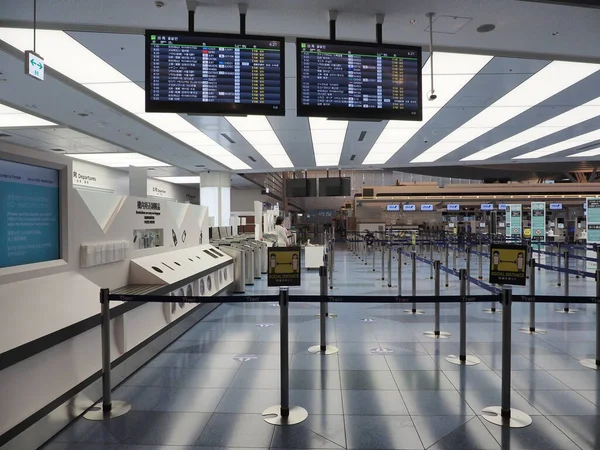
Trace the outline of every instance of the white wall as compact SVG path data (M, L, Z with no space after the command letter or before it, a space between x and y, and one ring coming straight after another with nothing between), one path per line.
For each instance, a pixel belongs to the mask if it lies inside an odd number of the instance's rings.
M128 178L126 173L93 165L77 164L77 174L83 174L78 182L83 184L82 189L73 189L73 160L63 156L0 143L0 151L34 164L42 160L62 168L64 187L61 200L65 213L61 220L64 260L0 269L0 354L99 313L99 287L116 288L128 284L130 258L156 255L182 248L190 248L208 241L208 216L206 207L174 202L170 200L138 199L124 196L128 190ZM0 414L0 435L79 384L100 369L99 327L0 371L0 404L11 414ZM165 234L165 246L161 247L130 251L125 261L85 268L79 268L81 244L133 239L133 228L164 228ZM148 328L137 330L140 336L147 336L157 332L166 325L161 305L142 305L118 319L123 336L132 326ZM138 200L160 203L160 216L156 217L155 224L145 224L144 214L140 214ZM139 343L129 334L127 339L120 343L114 335L113 359ZM186 192L180 186L166 184L174 193ZM97 189L108 189L106 185L113 186L114 194ZM178 237L177 246L171 237L172 229ZM153 317L152 321L145 320L149 315ZM185 229L186 235L185 243L182 237ZM115 335L120 326L115 324Z
M231 213L239 214L241 213L254 214L254 201L259 201L265 203L275 203L276 201L271 197L261 194L261 189L231 189Z

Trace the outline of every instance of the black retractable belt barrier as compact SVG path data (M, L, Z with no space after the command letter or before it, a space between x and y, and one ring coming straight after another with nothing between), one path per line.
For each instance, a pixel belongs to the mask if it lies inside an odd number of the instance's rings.
M280 353L281 375L281 404L265 409L262 414L265 418L264 420L268 423L281 426L297 424L303 422L308 416L308 412L302 407L289 405L289 316L289 288L280 288L279 302L280 306L280 342L281 348Z
M460 294L463 299L460 304L460 339L459 343L460 347L459 355L449 355L446 359L449 363L457 365L472 366L481 363L480 359L472 355L466 355L466 305L467 301L466 290L466 270L461 268L459 272L460 288Z
M132 406L128 403L123 401L112 401L111 378L111 365L110 338L111 334L110 327L110 294L109 289L100 289L101 316L101 341L102 363L102 406L95 405L84 414L84 418L95 421L115 418L123 415L129 412Z
M511 408L511 342L512 344L511 334L512 289L504 286L502 294L502 300L504 311L502 326L502 381L501 406L495 406L487 407L482 410L482 417L491 423L501 426L512 428L521 428L529 426L532 422L532 418L527 414L517 409Z

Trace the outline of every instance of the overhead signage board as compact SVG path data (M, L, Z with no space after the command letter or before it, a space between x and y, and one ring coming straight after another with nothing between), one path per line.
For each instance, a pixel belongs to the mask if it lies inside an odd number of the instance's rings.
M301 251L300 247L270 247L268 251L268 260L269 264L268 271L268 287L276 287L301 286Z
M562 203L551 203L549 207L551 211L552 210L562 210L563 208Z
M434 211L434 207L433 204L422 204L420 209L422 210L420 211Z
M448 204L446 209L448 210L446 211L459 211L460 209L460 204Z
M499 204L498 207L499 210L506 210L507 204Z
M387 205L386 210L390 212L396 211L400 211L400 205L396 204L389 204L391 205Z
M600 198L587 198L586 200L587 218L586 223L587 239L587 243L600 243Z
M45 73L45 64L44 60L41 56L37 54L32 51L26 51L24 60L25 66L25 73L36 79L43 81Z
M494 208L493 204L481 204L481 210L484 211L492 211Z
M546 233L546 202L531 202L531 238L535 240L541 241L545 241Z
M406 204L404 205L403 206L403 211L415 211L416 209L415 205L413 204Z
M526 286L526 273L527 247L522 245L500 244L490 244L490 259L489 282L493 284L508 285L513 285Z

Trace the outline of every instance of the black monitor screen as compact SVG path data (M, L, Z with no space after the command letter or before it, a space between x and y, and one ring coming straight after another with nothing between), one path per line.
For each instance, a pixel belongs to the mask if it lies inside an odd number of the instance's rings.
M307 178L305 179L290 179L286 180L286 192L287 196L291 198L296 197L317 197L317 180L314 178Z
M422 52L420 47L306 39L298 38L297 43L298 115L339 118L381 119L422 121Z
M350 178L319 178L319 197L336 196L351 196L351 182Z
M240 114L285 115L285 101L284 39L279 37L250 36L198 33L175 31L146 30L146 111L209 114Z

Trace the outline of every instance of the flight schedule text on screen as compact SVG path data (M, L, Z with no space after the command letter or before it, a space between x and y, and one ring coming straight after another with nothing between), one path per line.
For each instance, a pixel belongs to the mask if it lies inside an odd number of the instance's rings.
M239 36L231 37L178 32L149 32L147 39L147 111L196 112L239 112L250 107L267 114L284 114L283 75L283 41L277 38L259 38Z
M304 110L309 115L315 115L315 110L321 109L323 115L332 116L331 112L337 109L340 114L350 117L358 113L365 116L381 114L393 119L421 120L421 49L412 47L375 46L362 44L341 43L328 41L322 42L298 40L297 47L299 69L298 73L299 103L299 110Z

